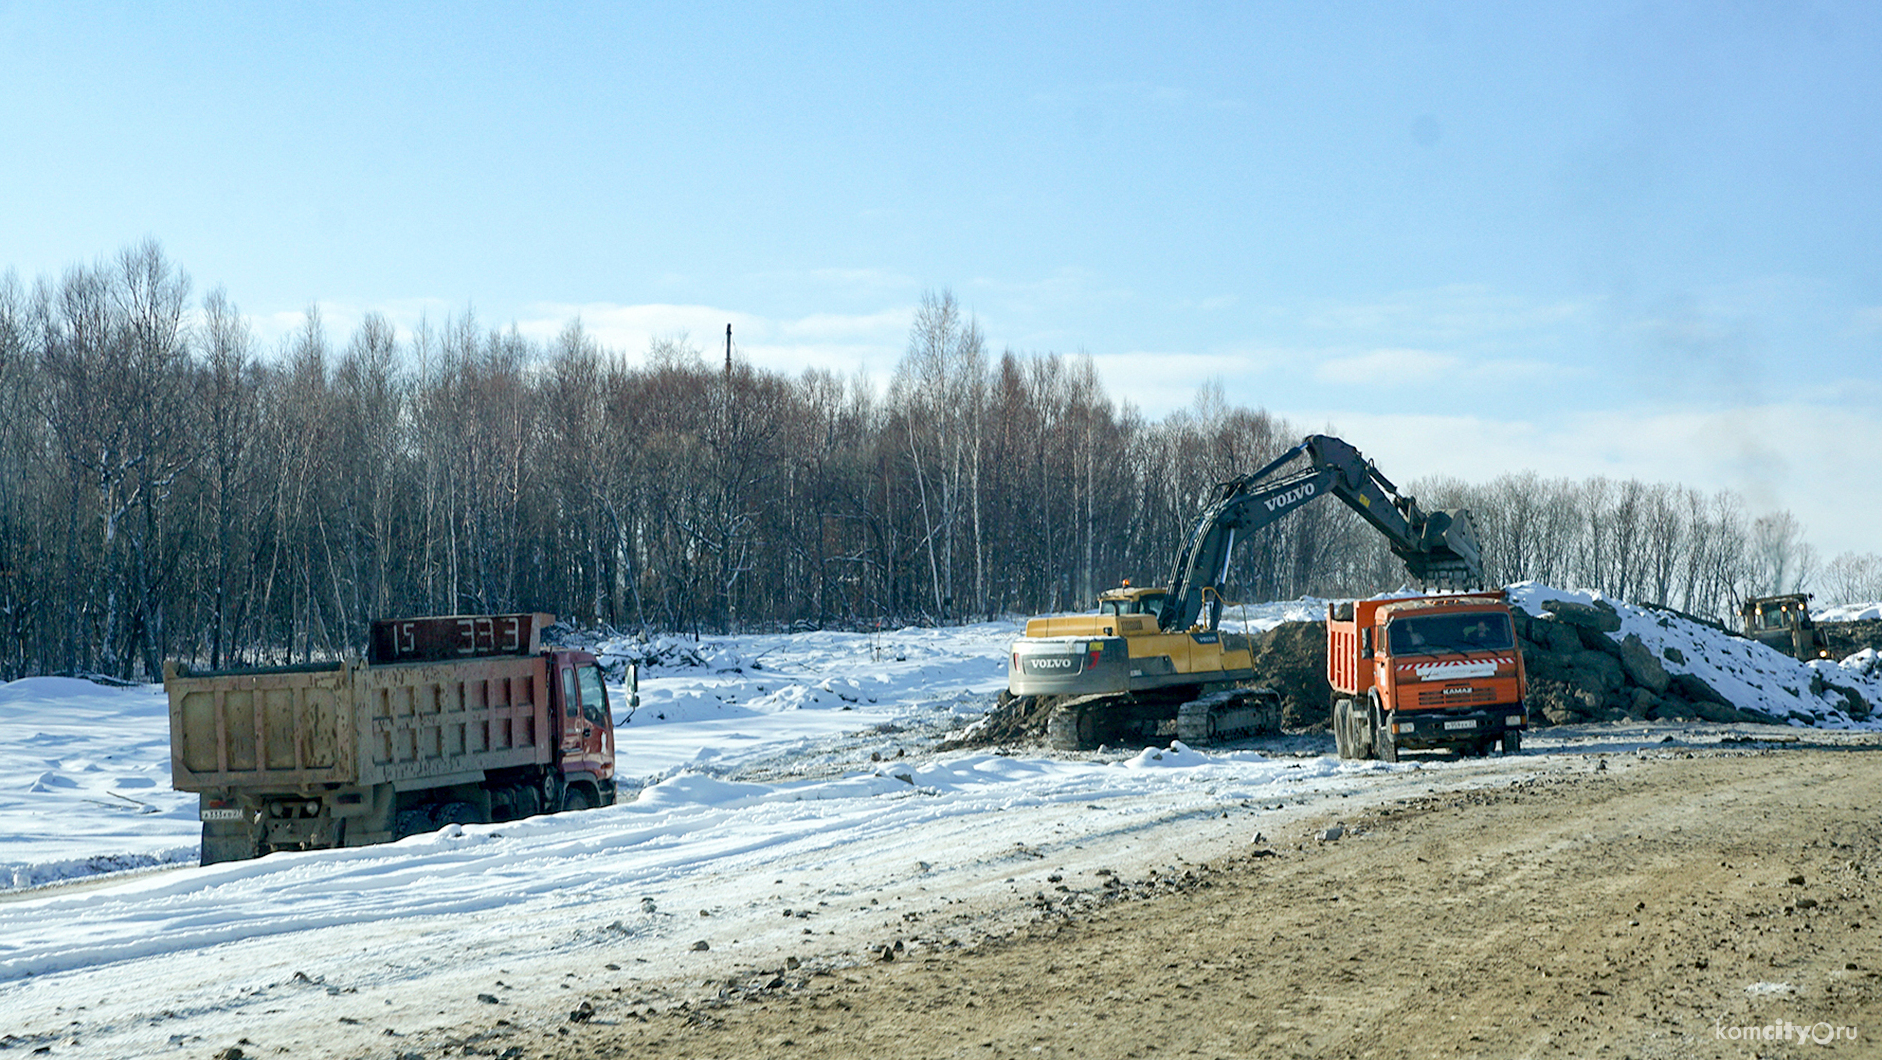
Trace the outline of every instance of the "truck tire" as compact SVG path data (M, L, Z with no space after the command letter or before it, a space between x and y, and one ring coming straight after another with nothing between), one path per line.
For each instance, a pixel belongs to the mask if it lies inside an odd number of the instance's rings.
M1333 706L1332 721L1338 757L1343 760L1349 760L1357 757L1354 745L1352 729L1352 702L1348 699L1340 699Z
M256 842L246 825L239 832L229 829L212 829L211 822L203 824L200 857L200 864L204 866L225 862L251 859L257 856Z
M571 785L566 791L563 798L562 807L563 811L580 811L592 808L591 800L585 789L579 785Z
M440 828L450 824L466 824L487 823L482 820L482 815L475 805L467 801L454 801L438 805L432 810L430 823L433 828Z
M1515 755L1521 753L1521 731L1514 729L1505 729L1502 738L1502 747L1504 755Z
M1393 763L1398 762L1398 752L1395 739L1390 729L1390 720L1382 710L1378 701L1375 697L1371 702L1368 717L1370 740L1373 756L1382 762Z
M396 815L395 837L400 838L431 831L430 813L423 808L400 810Z

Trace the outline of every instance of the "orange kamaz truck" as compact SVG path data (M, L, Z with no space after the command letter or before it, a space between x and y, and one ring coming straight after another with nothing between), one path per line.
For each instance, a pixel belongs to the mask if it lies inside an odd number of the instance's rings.
M1499 742L1504 754L1518 753L1528 720L1524 705L1526 682L1522 656L1516 645L1511 611L1503 591L1372 599L1328 607L1327 674L1332 691L1332 726L1341 759L1375 758L1394 763L1403 750L1450 749L1465 755L1482 755Z

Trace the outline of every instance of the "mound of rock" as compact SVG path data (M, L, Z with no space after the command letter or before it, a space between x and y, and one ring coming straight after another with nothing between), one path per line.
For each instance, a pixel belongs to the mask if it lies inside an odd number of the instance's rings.
M1668 648L1663 662L1633 633L1618 641L1607 634L1618 632L1623 624L1617 611L1604 599L1591 604L1568 601L1547 601L1540 616L1514 607L1515 626L1529 684L1527 701L1532 720L1558 724L1593 721L1661 719L1727 722L1769 722L1775 720L1763 714L1737 708L1700 678L1686 672L1670 672L1664 663L1685 664L1677 648Z

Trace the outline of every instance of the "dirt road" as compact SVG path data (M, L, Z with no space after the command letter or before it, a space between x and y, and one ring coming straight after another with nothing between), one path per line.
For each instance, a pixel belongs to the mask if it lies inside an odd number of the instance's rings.
M1882 1056L1882 823L1882 748L1873 744L1773 750L1731 748L1587 757L1501 788L1403 797L1314 824L1345 826L1337 840L1294 835L1147 880L1083 874L1034 899L1038 919L1011 934L961 945L909 946L892 960L814 974L779 968L767 983L732 979L724 995L661 1008L627 991L569 996L592 1016L464 1026L453 1040L466 1054L565 1057L1695 1057L1817 1055L1800 1037L1828 1038L1832 1054Z

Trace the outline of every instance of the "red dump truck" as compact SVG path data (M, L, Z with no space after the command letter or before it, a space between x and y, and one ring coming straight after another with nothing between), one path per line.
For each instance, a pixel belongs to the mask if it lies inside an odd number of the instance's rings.
M377 844L454 823L490 822L611 804L615 796L614 721L596 658L585 651L543 649L540 634L555 619L545 614L413 618L373 623L367 661L200 673L166 663L174 789L199 793L203 864L257 857L269 852ZM636 674L629 668L627 709L638 704Z
M1402 749L1449 749L1468 755L1482 755L1500 741L1504 753L1518 753L1528 720L1524 705L1526 678L1506 595L1499 591L1365 600L1328 607L1327 676L1332 689L1332 725L1340 757L1396 761Z

